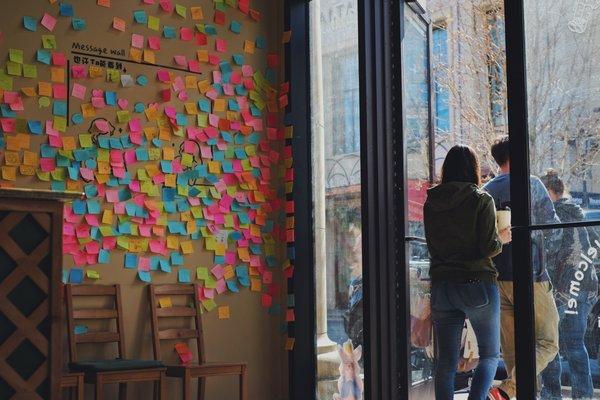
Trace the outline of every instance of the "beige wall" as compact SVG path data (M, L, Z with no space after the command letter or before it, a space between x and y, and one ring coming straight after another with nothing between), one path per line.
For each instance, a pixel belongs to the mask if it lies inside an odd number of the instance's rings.
M284 350L284 338L281 332L282 317L269 315L261 305L259 293L244 289L238 294L227 293L216 297L218 305L230 305L231 319L219 320L215 311L203 315L207 361L247 361L249 370L249 399L274 400L287 398L287 356ZM70 26L70 18L60 17L54 32L58 40L59 50L67 52L68 60L71 44L75 41L103 47L129 49L130 33L161 35L163 25L194 27L188 12L188 20L154 11L159 5L145 6L138 0L113 0L111 9L98 7L93 0L72 0L76 16L86 19L88 29L82 32L74 32ZM90 267L100 272L100 284L120 283L122 289L128 357L152 357L150 327L145 285L137 279L135 271L123 269L123 251L112 251L110 264ZM27 32L22 27L22 16L27 15L40 18L46 10L57 17L58 7L39 0L14 1L0 16L0 25L3 35L0 48L3 59L8 60L8 48L23 48L25 63L37 64L39 80L50 81L50 68L35 62L35 51L41 47L41 35L49 33L39 24L37 32ZM218 27L219 36L228 39L228 53L243 53L243 40L262 35L267 39L267 50L257 50L254 56L245 54L246 63L253 65L255 70L264 70L266 53L279 51L282 14L280 1L253 0L250 5L261 12L261 22L255 23L235 9L227 8L227 21L233 18L243 23L242 35L235 35L225 27ZM127 63L128 74L145 74L151 83L144 89L138 87L119 90L119 97L128 97L131 110L135 102L159 101L154 68ZM157 53L157 63L173 66L172 55L184 54L190 59L194 58L197 47L178 40L161 39L162 50ZM228 377L209 380L206 400L235 399L237 394L237 380ZM157 15L161 18L161 32L151 31L145 27L133 24L132 11L145 8L149 15ZM194 254L185 257L185 267L193 271L197 265L212 266L212 254L202 250L203 241L196 241ZM51 109L38 109L36 99L25 99L26 110L18 117L44 120L51 118ZM179 0L173 2L187 6L202 5L206 23L212 23L213 4L211 0ZM138 399L150 397L150 385L132 384L129 391L130 398ZM15 186L49 188L49 184L33 178L19 176ZM171 274L152 272L153 283L173 283L177 281L176 267ZM117 32L111 28L113 15L127 20L127 32ZM169 399L180 398L180 383L175 380L169 380ZM91 89L105 87L103 80L92 80L79 81L88 88L87 100ZM88 119L82 126L70 126L66 135L77 135L86 131L90 123ZM15 89L25 86L37 86L37 79L15 79ZM39 144L47 141L46 135L32 138L30 149L37 152ZM115 121L114 109L97 115ZM83 348L80 355L93 356L102 352ZM67 269L73 266L71 257L65 257L64 265ZM211 68L204 64L201 71L210 78ZM79 104L77 99L71 98L71 113ZM278 273L276 277L285 289L285 282ZM190 96L190 101L198 101L198 93ZM209 40L209 51L214 52L213 41ZM4 166L4 154L0 151L0 162ZM283 293L277 301L285 305ZM177 101L178 112L182 110L183 104ZM111 389L109 398L115 398L115 392ZM173 361L175 353L166 352ZM88 387L88 398L93 397Z

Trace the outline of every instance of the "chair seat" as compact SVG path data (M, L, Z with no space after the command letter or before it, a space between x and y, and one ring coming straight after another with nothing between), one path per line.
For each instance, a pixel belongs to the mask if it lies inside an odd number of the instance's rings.
M177 377L184 376L186 372L195 377L200 376L232 375L239 375L246 369L246 363L211 363L195 364L170 365L166 365L167 370L166 375L172 377Z
M141 370L159 368L164 368L164 364L162 362L154 360L119 359L114 359L110 360L95 360L75 362L69 363L69 370L87 373L92 373L116 371L137 370Z

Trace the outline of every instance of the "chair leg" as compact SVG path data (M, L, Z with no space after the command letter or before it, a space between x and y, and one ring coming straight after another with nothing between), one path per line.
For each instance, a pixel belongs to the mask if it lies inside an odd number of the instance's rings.
M159 399L162 400L167 400L167 385L166 374L163 370L160 375L160 379L158 384L159 388Z
M191 400L191 383L190 374L186 373L183 378L183 399L186 400Z
M246 368L247 367L243 366L240 374L239 381L239 399L242 400L247 400L247 373Z
M205 396L205 392L206 378L204 377L198 377L198 387L197 400L204 400Z
M127 387L126 383L119 383L119 400L127 400Z
M98 377L96 382L95 385L95 400L102 400L103 398L103 384L100 377Z

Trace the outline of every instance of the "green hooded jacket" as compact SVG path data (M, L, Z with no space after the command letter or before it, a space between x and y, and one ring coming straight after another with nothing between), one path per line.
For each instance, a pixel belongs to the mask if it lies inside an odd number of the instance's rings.
M427 199L424 206L424 221L426 238L431 260L430 265L430 275L433 281L437 281L477 279L494 282L498 274L491 259L502 251L502 245L498 237L496 226L496 210L493 198L474 184L462 182L451 182L446 184L442 184L428 190Z

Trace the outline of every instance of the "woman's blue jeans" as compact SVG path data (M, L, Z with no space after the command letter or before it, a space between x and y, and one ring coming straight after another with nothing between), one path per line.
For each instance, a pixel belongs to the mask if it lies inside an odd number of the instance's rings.
M587 322L588 316L597 300L597 293L580 292L578 296L580 300L577 309L577 314L566 314L567 305L557 297L557 306L560 318L559 331L560 352L541 374L543 386L540 397L545 400L557 400L562 399L561 380L562 373L561 356L568 362L570 371L570 381L573 399L592 399L594 395L592 379L590 369L589 355L585 346L584 339L587 328Z
M435 391L436 400L452 400L454 396L454 382L460 354L460 344L465 318L469 318L474 330L478 343L480 359L473 378L469 396L470 400L485 400L496 373L500 349L500 302L497 284L475 280L460 282L433 282L432 287L432 317L434 323L436 346Z

